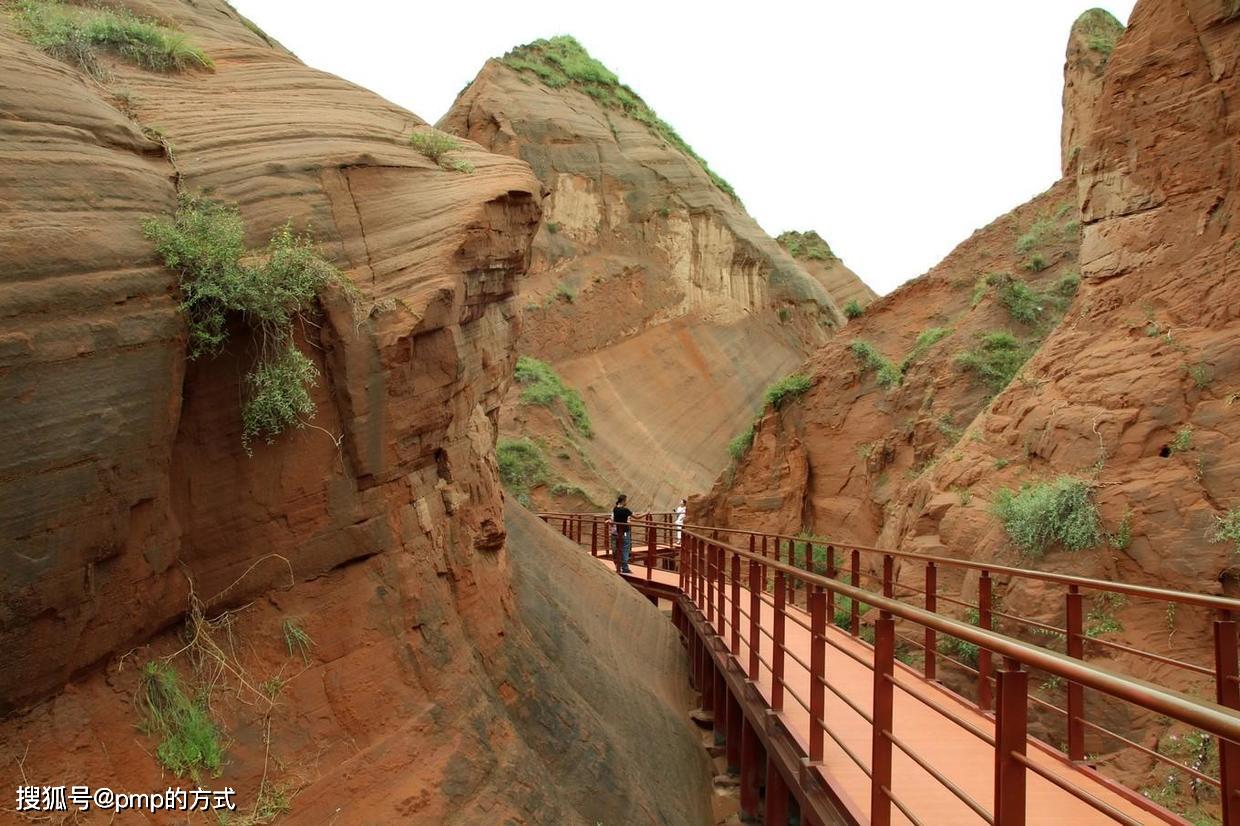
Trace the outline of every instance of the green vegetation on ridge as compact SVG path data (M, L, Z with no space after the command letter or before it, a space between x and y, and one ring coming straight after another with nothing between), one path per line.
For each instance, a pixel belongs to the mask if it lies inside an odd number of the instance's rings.
M812 379L802 374L790 374L769 387L766 392L765 397L767 403L777 410L781 408L784 402L801 395L808 391L813 385Z
M100 61L100 52L110 52L144 69L163 72L181 71L193 67L212 69L214 64L202 49L190 43L186 35L126 11L64 4L55 0L23 0L16 4L16 30L39 49L58 59L74 64L96 79L106 79L109 73Z
M573 86L591 97L605 108L621 111L627 116L644 124L665 141L699 163L715 185L734 200L739 200L733 188L710 168L706 161L700 156L627 85L620 83L619 78L600 62L588 54L584 47L570 35L560 35L547 39L540 39L512 50L503 56L502 63L517 71L532 73L545 85L552 88Z
M218 728L212 720L204 698L188 698L173 667L167 662L156 660L147 663L143 668L139 698L145 714L143 729L148 735L160 737L155 754L161 764L176 775L201 780L203 770L211 776L217 776L222 768L224 752Z
M519 398L520 403L538 405L550 408L558 401L563 403L576 429L583 435L589 437L593 435L590 419L580 394L574 389L567 386L549 364L528 356L520 356L517 362L514 375L517 382L524 386Z
M778 235L775 240L794 258L827 261L839 260L827 243L816 231L809 231L786 231Z
M546 483L550 477L550 468L541 447L529 438L511 439L502 438L497 442L496 453L500 477L503 484L522 504L528 507L532 504L529 495L531 489Z
M1109 12L1101 8L1092 8L1081 14L1074 23L1073 31L1078 32L1087 38L1089 48L1103 56L1104 61L1110 57L1119 38L1125 30L1125 26Z

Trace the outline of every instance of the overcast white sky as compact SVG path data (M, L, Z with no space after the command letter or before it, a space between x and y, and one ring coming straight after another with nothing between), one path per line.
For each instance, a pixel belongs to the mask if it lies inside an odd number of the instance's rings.
M573 2L400 3L388 0L233 0L236 7L309 64L356 81L434 123L488 58L539 37L570 33L633 88L733 185L751 213L772 236L785 229L816 229L860 276L883 294L930 268L972 232L1051 185L1058 177L1063 56L1070 25L1089 6L1072 0L944 0L890 0L884 3L764 1L733 12L722 4L629 0L619 5ZM1134 0L1118 0L1101 4L1126 23Z

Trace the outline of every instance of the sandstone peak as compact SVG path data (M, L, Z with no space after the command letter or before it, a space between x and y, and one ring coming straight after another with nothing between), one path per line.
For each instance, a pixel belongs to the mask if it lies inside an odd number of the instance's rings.
M856 317L878 297L876 292L872 289L836 255L827 242L815 230L799 231L790 230L780 234L776 240L805 270L815 277L843 309L847 318Z
M656 135L699 163L715 185L734 200L739 200L731 185L711 169L705 160L692 149L669 124L659 118L652 108L628 85L621 83L617 75L595 58L571 35L558 35L516 47L502 57L501 62L519 72L533 75L549 88L575 87L586 93L604 108L619 111L644 124Z
M1125 30L1124 25L1108 11L1100 8L1093 8L1081 14L1073 24L1068 41L1064 71L1063 114L1061 133L1061 167L1064 175L1075 172L1077 158L1085 138L1094 121L1094 105L1101 93L1103 72L1119 38Z

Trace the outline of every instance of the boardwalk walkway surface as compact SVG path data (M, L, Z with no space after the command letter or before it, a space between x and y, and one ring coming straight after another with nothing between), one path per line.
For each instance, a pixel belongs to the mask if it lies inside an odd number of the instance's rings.
M966 729L909 695L914 693L927 698L993 736L994 718L951 692L925 680L914 670L898 662L894 717L899 738L988 811L993 811L993 749ZM893 765L893 791L924 824L965 824L985 821L897 748ZM873 672L837 649L837 645L872 663L874 649L831 625L827 631L833 644L826 647L826 669L833 687L868 714L872 712ZM1069 763L1033 739L1028 752L1030 759L1074 786L1083 788L1139 823L1181 823L1181 819L1160 817L1140 806L1095 772ZM1116 822L1088 804L1033 773L1027 785L1027 823L1060 826ZM837 792L848 797L847 804L867 823L869 819L868 777L829 737L821 770ZM837 735L863 760L871 753L871 725L836 695L828 691L825 715ZM809 631L795 621L786 623L785 649L789 652L784 679L790 685L809 685L810 639ZM785 724L808 750L809 711L791 696L784 704ZM655 568L652 579L667 585L678 586L678 574ZM758 685L769 703L772 694L771 671L762 668ZM762 600L762 626L770 628L774 620L774 607ZM763 636L759 656L770 661L772 641ZM633 579L647 579L646 567L633 563ZM749 650L742 632L738 660L746 662ZM788 606L808 626L810 617L804 610ZM896 809L892 823L912 823ZM744 589L743 605L748 602L748 589Z

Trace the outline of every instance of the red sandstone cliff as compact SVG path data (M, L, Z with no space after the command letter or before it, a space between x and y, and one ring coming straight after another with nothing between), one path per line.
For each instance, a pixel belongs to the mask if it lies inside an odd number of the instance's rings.
M498 412L513 366L517 282L527 274L542 190L526 163L464 143L458 154L474 172L446 171L408 145L418 117L342 80L307 68L219 0L160 0L127 6L187 34L214 61L214 69L158 74L105 55L102 82L36 49L18 33L14 14L0 14L0 272L0 426L9 447L0 460L0 713L0 776L5 784L92 782L137 791L168 785L152 755L156 740L138 733L142 664L168 657L189 685L204 680L231 745L221 784L236 785L245 808L278 790L311 822L487 820L701 822L708 780L673 691L682 654L664 620L613 578L601 577L517 510L507 515L518 542L508 542L494 453ZM241 324L223 355L187 362L185 321L177 309L176 276L157 261L141 221L171 214L180 190L238 203L252 249L287 222L313 232L324 253L360 291L360 318L336 289L322 295L322 313L296 330L297 345L319 369L313 425L243 451L238 385L253 346ZM588 614L609 603L618 619L602 625ZM192 597L203 613L191 612L187 651L180 630ZM657 760L644 749L666 738Z
M752 416L766 387L790 371L843 321L840 300L760 229L722 181L628 88L568 37L518 48L503 59L489 61L440 122L441 128L529 162L546 189L544 226L535 238L531 276L522 294L524 325L518 344L518 352L549 362L567 384L581 393L593 427L589 438L547 409L519 403L520 387L511 391L500 422L503 436L532 438L551 469L535 500L559 507L609 503L617 488L628 492L636 507L670 507L682 496L705 487L726 463L726 445Z

